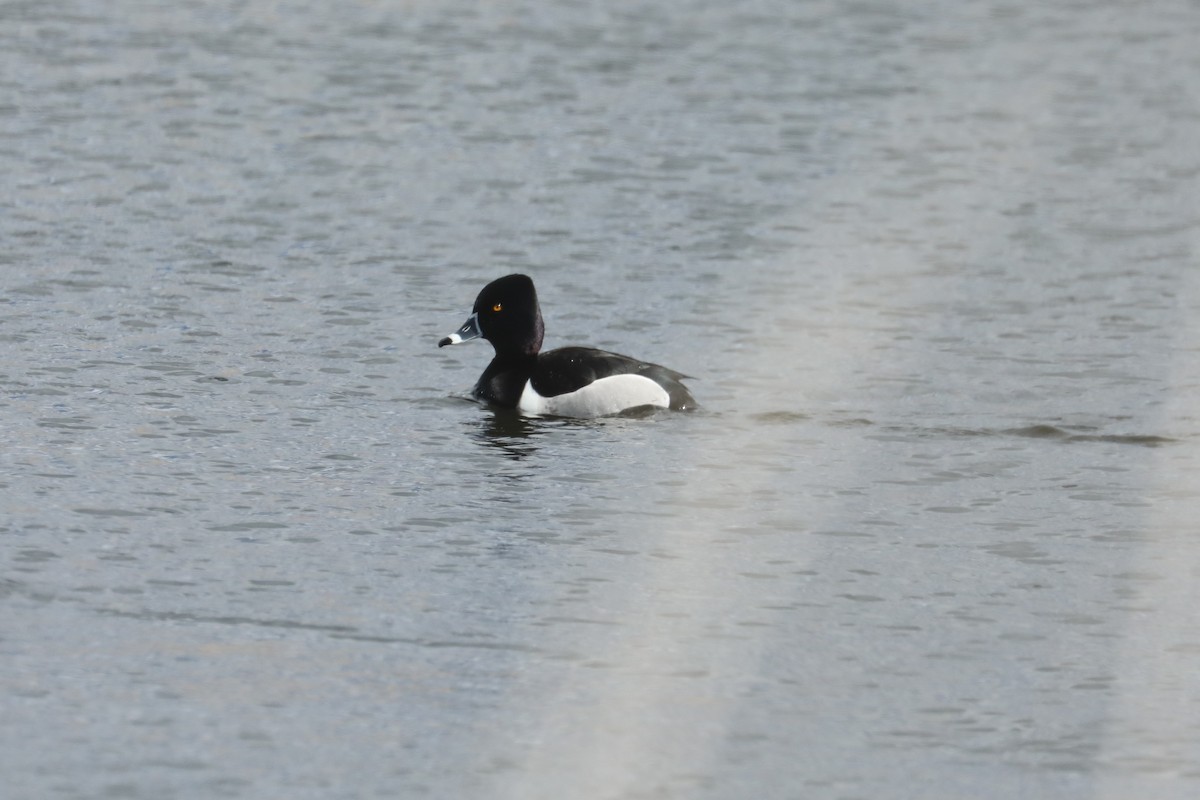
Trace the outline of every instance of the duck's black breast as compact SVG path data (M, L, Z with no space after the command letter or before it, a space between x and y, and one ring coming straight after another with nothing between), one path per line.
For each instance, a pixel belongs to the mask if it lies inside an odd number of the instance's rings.
M588 347L563 347L540 354L530 379L533 387L541 396L549 398L574 392L600 379L616 375L635 374L657 382L670 395L670 408L679 409L695 408L696 403L685 386L680 381L688 376L657 364L642 361L628 356Z
M473 395L479 399L502 407L515 408L537 364L535 357L504 359L496 356L488 366L475 385Z

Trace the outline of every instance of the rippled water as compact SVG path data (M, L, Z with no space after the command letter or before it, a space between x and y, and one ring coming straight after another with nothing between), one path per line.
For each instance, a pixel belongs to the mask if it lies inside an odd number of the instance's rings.
M1190 3L766 3L404 3L4 4L0 10L0 577L0 771L12 798L404 797L607 798L1194 797L1199 790L1200 366L1200 55L1200 12ZM519 269L538 280L550 344L588 343L652 359L690 374L701 411L585 422L519 419L463 399L490 354L483 343L438 351L486 280Z

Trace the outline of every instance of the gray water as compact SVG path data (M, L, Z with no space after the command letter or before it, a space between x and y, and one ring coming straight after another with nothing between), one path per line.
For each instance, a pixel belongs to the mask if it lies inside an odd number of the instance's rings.
M1013 2L297 3L7 3L0 6L0 767L6 798L703 798L1195 798L1200 789L1200 8L1189 2ZM551 345L592 343L686 371L702 410L585 422L515 418L465 399L491 352L483 342L438 351L488 279L519 270L537 279Z

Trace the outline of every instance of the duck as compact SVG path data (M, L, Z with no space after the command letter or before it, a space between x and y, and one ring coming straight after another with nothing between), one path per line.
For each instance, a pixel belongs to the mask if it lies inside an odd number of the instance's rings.
M692 411L698 405L682 381L690 377L655 363L591 347L569 346L541 352L544 334L544 324L533 279L524 274L511 274L489 282L478 294L470 316L458 330L437 342L439 348L481 338L491 343L496 354L473 387L472 397L496 407L516 410L524 415L586 418L603 417L645 407Z

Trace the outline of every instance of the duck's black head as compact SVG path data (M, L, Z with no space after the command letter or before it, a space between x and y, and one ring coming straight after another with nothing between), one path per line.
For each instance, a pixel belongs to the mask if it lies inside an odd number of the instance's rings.
M457 332L439 341L439 347L481 337L491 342L498 355L536 355L541 347L544 331L543 322L533 282L527 275L513 274L492 281L481 290L474 304L472 315Z

